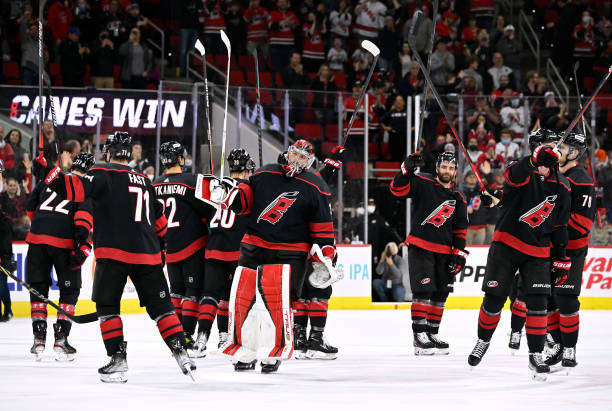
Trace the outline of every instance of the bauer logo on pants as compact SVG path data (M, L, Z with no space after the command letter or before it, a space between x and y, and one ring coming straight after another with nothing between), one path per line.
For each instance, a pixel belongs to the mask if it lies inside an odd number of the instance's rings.
M439 205L420 225L424 225L427 223L433 224L434 226L439 227L442 225L451 217L455 210L456 200L448 200Z
M296 198L300 191L295 191L293 192L286 192L282 193L275 199L263 210L259 216L257 221L258 223L262 220L268 221L270 223L274 225L283 217L286 212L296 200Z
M556 195L546 196L545 200L528 211L519 218L519 220L526 223L532 227L536 227L541 225L551 214L555 206Z

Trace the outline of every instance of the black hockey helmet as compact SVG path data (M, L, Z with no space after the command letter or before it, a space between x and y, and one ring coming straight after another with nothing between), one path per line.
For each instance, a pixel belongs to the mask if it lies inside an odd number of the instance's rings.
M559 140L559 136L553 131L548 129L543 128L539 128L531 133L529 136L529 145L532 152L540 145L552 142L556 142Z
M160 159L163 166L168 168L178 164L179 158L185 156L185 151L184 146L180 143L176 141L169 141L161 144L160 149Z
M229 154L227 158L229 168L230 172L234 172L238 173L244 171L253 171L255 168L255 164L250 155L244 148L234 148Z
M454 163L456 167L457 165L457 159L455 153L451 151L445 151L438 156L436 160L436 168L441 167L439 166L443 163L442 162L446 161L450 163Z
M94 155L86 152L79 152L76 156L72 163L71 169L80 171L85 173L95 164L95 160Z
M131 156L132 148L133 143L132 138L127 132L116 132L108 136L101 152L105 158L108 152L111 158L124 159L130 160Z
M570 132L566 137L563 143L578 151L579 153L575 160L580 158L586 151L587 147L587 139L584 134L578 133Z

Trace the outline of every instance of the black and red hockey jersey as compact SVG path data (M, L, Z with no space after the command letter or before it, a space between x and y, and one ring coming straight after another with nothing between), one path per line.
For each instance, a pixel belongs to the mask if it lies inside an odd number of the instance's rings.
M240 255L240 243L247 229L249 218L249 214L243 214L239 215L230 209L223 210L219 208L210 221L209 226L209 237L206 245L205 256L206 259L212 259L224 261L237 261ZM249 182L245 180L237 179L238 184Z
M47 178L49 181L55 173L60 174L49 183L49 187L61 197L72 201L81 202L91 198L93 210L93 218L95 229L93 235L94 250L96 258L104 258L132 264L158 265L162 262L158 237L163 237L167 230L167 222L161 203L157 201L155 191L148 177L125 165L114 163L99 163L90 169L84 177L53 170Z
M559 171L551 169L547 176L538 173L537 168L532 167L530 157L526 157L518 161L510 164L507 168L505 174L506 183L503 192L503 204L492 240L504 243L522 253L536 257L549 257L551 242L556 246L560 246L567 241L567 226L570 212L571 194L569 182Z
M330 190L320 176L307 170L294 177L287 177L279 164L268 164L260 169L250 178L248 183L240 183L238 186L240 190L238 198L232 205L232 209L239 214L250 213L247 230L241 242L269 249L298 251L308 253L313 243L323 246L334 244L333 226L329 202Z
M152 184L158 200L164 206L168 227L166 237L167 248L166 253L166 261L172 263L184 260L206 246L208 233L207 222L215 211L213 207L195 198L196 176L188 173L168 173L158 177Z
M74 249L86 241L93 226L92 205L90 200L78 203L61 198L44 184L44 182L39 182L28 197L26 209L31 221L30 231L26 237L26 242L30 244L43 244L64 249Z
M412 198L411 230L406 239L406 244L413 245L435 253L451 254L453 248L465 249L467 228L468 223L466 202L462 194L453 187L446 188L439 183L432 175L424 173L408 174L404 175L401 171L395 177L390 186L391 193L398 197L408 197Z
M580 249L588 247L591 229L593 225L596 213L596 207L594 181L585 168L580 166L575 166L566 171L564 175L570 183L571 193L571 207L568 225L568 231L569 241L566 249Z

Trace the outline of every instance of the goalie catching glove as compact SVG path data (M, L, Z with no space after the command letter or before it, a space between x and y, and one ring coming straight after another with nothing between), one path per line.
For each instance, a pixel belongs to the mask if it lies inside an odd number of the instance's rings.
M238 193L237 183L233 178L229 177L220 178L214 175L208 174L198 175L195 193L195 197L216 207L220 206L223 209L229 209L234 199Z
M334 266L334 261L336 257L336 251L334 246L327 245L322 248L317 244L314 243L310 251L310 257L312 261L313 271L308 279L311 285L316 288L326 288L342 278L342 271Z
M451 274L455 275L459 273L463 268L465 266L466 260L469 254L466 250L463 250L458 248L454 248L452 252L450 264L449 262L448 267Z

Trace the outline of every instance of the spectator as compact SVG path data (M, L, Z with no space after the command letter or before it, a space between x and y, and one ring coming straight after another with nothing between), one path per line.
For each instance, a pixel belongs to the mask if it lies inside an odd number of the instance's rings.
M436 34L440 39L446 43L451 43L458 38L457 37L456 24L459 16L455 15L450 9L441 14L437 23L436 24Z
M130 31L129 40L121 45L118 52L119 56L123 58L120 74L120 78L124 84L124 88L141 89L146 89L147 77L152 65L151 62L152 53L146 46L140 43L140 29L134 28Z
M432 53L431 64L431 71L430 69L432 80L436 86L446 86L448 75L454 72L455 68L455 62L454 57L448 50L444 42L439 39L436 45L436 51Z
M256 50L258 51L258 55L262 56L264 70L267 67L269 54L269 48L268 39L269 35L268 22L270 15L268 10L260 5L260 0L250 0L249 6L244 13L244 18L248 25L247 28L247 50L250 55Z
M608 151L607 160L605 164L600 168L597 174L597 179L600 185L603 189L603 198L604 206L606 210L608 223L612 224L612 151Z
M591 229L589 245L612 245L612 225L606 221L606 217L607 213L606 209L600 209L600 217L602 222L601 227L596 222Z
M26 213L26 196L18 181L13 177L7 177L6 182L7 186L5 191L0 194L0 202L2 205L2 209L13 224L13 231L17 234L22 223L20 220ZM24 239L19 236L15 235L14 240Z
M347 52L343 48L343 40L339 38L334 39L333 48L330 49L327 55L329 66L332 71L339 72L343 72L345 69L345 65L348 60Z
M200 27L200 23L198 19L199 13L202 3L200 0L180 0L179 29L180 48L179 53L179 64L181 75L185 76L186 70L186 57L188 50L192 49L198 36L198 28ZM245 13L245 18L247 17L248 9ZM259 0L252 0L252 2L259 2Z
M206 0L202 2L203 6L203 15L200 19L201 20L203 16L203 25L204 44L207 52L213 54L219 54L223 52L224 48L220 40L220 31L223 30L227 33L225 18L223 12L223 7L221 1L211 0Z
M463 180L463 185L461 190L467 203L467 212L469 222L466 237L466 241L468 245L481 245L485 243L486 235L486 216L487 212L485 208L481 206L481 202L480 198L481 188L477 183L477 179L474 173L470 167L466 167Z
M355 8L355 20L354 33L359 40L377 40L379 34L379 30L383 27L384 17L387 11L387 7L381 2L377 0L361 0Z
M100 17L99 24L102 30L105 29L109 32L110 37L114 44L119 44L124 41L126 33L129 33L123 23L125 19L120 7L120 0L110 0L107 8L105 9Z
M469 108L466 113L466 124L471 128L477 130L476 137L483 133L485 136L479 139L481 145L485 143L489 140L488 135L491 132L500 124L501 120L494 108L492 108L485 97L479 96L475 98L475 104L473 108ZM478 116L483 116L485 121L481 129L479 129L480 120Z
M436 135L444 135L452 133L452 131L449 125L445 116L440 116L436 130ZM457 104L451 102L447 108L448 114L452 122L456 131L458 127Z
M358 80L353 83L351 95L345 97L343 101L344 113L344 130L347 126L354 111L357 111L357 113L352 127L349 132L349 136L346 145L349 156L359 161L363 161L364 153L364 136L365 132L364 117L364 109L365 101L362 100L360 107L356 107L357 102L363 83ZM368 116L372 114L371 109L371 105L368 106Z
M397 58L399 41L400 37L396 30L392 16L386 16L384 19L384 28L379 32L380 53L380 57L378 63L378 67L383 70L392 70L394 61Z
M480 156L476 165L479 172L484 176L489 175L494 169L499 168L503 168L505 163L504 159L501 155L496 153L496 144L495 140L490 140L487 144L485 152Z
M483 30L478 36L478 43L475 50L473 54L479 59L479 72L483 78L483 83L484 91L488 93L492 90L492 85L489 80L488 76L485 77L486 73L486 67L489 67L491 64L491 50L489 46L490 38L487 32Z
M405 300L406 291L403 282L403 274L406 269L406 264L402 257L398 255L398 247L394 242L390 242L381 254L381 258L376 267L376 273L382 277L373 279L373 288L378 300L384 302L391 301L400 302Z
M304 67L308 73L316 73L325 59L324 45L323 36L326 32L325 21L321 22L317 21L314 11L307 14L307 22L302 26L303 38L303 46L302 59Z
M522 107L520 103L520 99L519 95L513 95L510 101L510 105L507 104L501 109L500 113L502 121L502 125L506 128L513 130L517 134L522 135L524 131L525 122L524 113L524 107Z
M8 135L4 138L4 127L0 124L0 159L3 163L5 169L10 172L15 165L15 157L13 148L8 139Z
M497 42L496 47L497 51L501 53L503 57L503 61L511 68L515 78L515 82L517 89L519 86L519 82L521 78L520 71L520 62L522 47L522 45L515 35L515 30L513 25L507 25L504 29L504 36Z
M29 17L31 16L31 11L26 7L20 26L21 52L21 74L22 84L25 85L37 86L39 82L38 69L39 54L38 51L38 23L35 21L29 21ZM48 60L48 56L45 45L43 43L44 51L44 56L45 62Z
M388 144L390 154L393 161L401 161L407 155L406 136L407 138L405 99L400 95L395 97L391 110L384 115L381 120L381 125L384 131L383 138L383 142Z
M352 20L352 15L348 9L346 0L339 0L337 10L332 10L329 16L329 25L331 34L330 38L333 40L334 48L336 43L336 39L340 39L342 48L346 49L349 35L349 30Z
M509 90L510 93L515 92L512 88L513 86L510 81L508 75L501 75L499 79L499 88L495 89L491 94L491 102L495 102L498 97L501 97L506 94L506 90ZM502 100L499 101L503 101L503 98Z
M503 158L505 164L511 160L518 159L521 153L520 150L520 146L513 141L514 133L512 129L507 128L503 130L500 135L500 140L497 144L495 149L495 153Z
M423 15L419 25L416 32L415 39L415 45L418 52L425 56L428 46L429 39L431 35L433 22L432 21L429 14L429 7L425 5L422 6ZM406 43L412 26L412 19L408 19L404 25L403 34L403 38ZM420 8L416 7L415 11Z
M497 52L492 55L493 66L487 70L487 72L491 78L491 81L493 89L500 89L500 79L502 75L508 76L510 83L512 88L516 88L516 81L513 72L511 68L503 64L504 60L502 54Z
M95 22L94 17L87 0L77 0L74 9L74 18L71 25L76 27L81 31L80 40L82 44L89 45L96 39L99 33L99 28L96 21Z
M526 81L521 91L524 97L536 97L541 96L538 89L539 77L538 73L534 70L529 70L526 74Z
M495 15L495 4L494 0L470 0L470 13L475 17L478 27L488 30L491 24L493 17L491 17Z
M140 7L138 3L132 3L125 9L127 14L124 23L126 30L130 30L135 27L139 29L141 33L146 29L149 19L141 14Z
M99 33L99 40L93 48L91 56L91 73L93 86L98 89L114 87L114 73L115 51L114 44L110 38L108 31L104 30Z
M298 53L292 53L289 66L282 70L281 75L284 87L299 91L290 92L290 100L291 108L290 112L294 115L291 120L290 118L291 124L302 123L304 119L304 113L307 105L306 92L310 83L309 77L305 72L301 60L301 55Z
M87 138L84 138L81 145L81 152L84 152L92 154L94 153L93 145L91 139Z
M582 14L581 23L574 27L572 34L574 40L573 53L573 58L581 63L577 73L578 79L581 84L585 74L583 73L591 73L594 60L595 59L598 45L598 38L601 37L601 33L597 29L594 24L594 20L589 11L585 10Z
M475 81L475 89L478 93L483 91L483 80L482 76L478 73L479 62L479 58L473 55L466 58L467 68L463 70L461 77L467 76L472 77Z
M155 169L152 164L147 161L148 162L143 163L143 174L148 177L151 182L155 179Z
M497 207L491 207L486 210L486 215L485 219L486 225L486 233L485 244L489 244L491 243L496 224L499 218L500 209ZM505 181L504 172L502 168L494 168L491 173L488 174L493 176L492 177L493 182L488 186L489 193L493 193L496 190L503 191Z
M394 71L398 77L398 79L404 77L410 70L412 63L413 63L411 55L409 43L404 42L398 54L395 58L396 58L396 62L395 66Z
M86 67L86 60L91 51L87 46L82 46L79 42L80 30L74 26L69 29L68 37L61 43L59 50L60 60L60 66L63 85L67 87L83 87L83 83Z
M272 65L272 69L279 72L286 67L295 46L295 39L293 30L299 23L297 16L291 11L289 11L289 4L288 0L277 0L277 6L278 10L272 11L270 14L269 24L270 46L270 53ZM288 85L284 84L285 88Z
M128 164L128 166L140 172L143 172L143 168L146 163L151 163L143 155L143 147L141 141L135 141L132 148L132 156L131 160Z
M563 130L569 125L569 121L567 118L568 113L565 104L558 104L552 91L544 93L544 107L539 111L538 126L543 128L547 128L556 132L559 132Z
M479 141L477 137L472 135L474 130L471 130L470 132L466 149L471 162L475 164L479 161L478 160L483 153L483 152L479 147Z
M336 104L336 96L337 88L333 77L327 64L322 64L319 69L318 76L314 78L311 85L311 90L316 91L313 95L313 100L312 105L313 111L316 121L324 125L333 123L334 111Z
M72 15L70 1L66 0L58 0L49 7L48 14L48 26L51 32L52 37L55 42L56 49L67 37L72 23L73 17Z
M483 30L476 25L476 18L471 16L468 20L468 25L463 28L461 36L462 41L465 43L475 44L478 36Z
M25 158L28 157L27 152L21 145L21 132L17 129L11 129L7 134L4 139L10 146L13 150L15 163L15 168L19 167L22 163ZM0 124L0 139L4 132L4 127ZM2 157L2 150L0 150L0 157ZM6 168L6 162L5 165Z
M424 84L424 79L420 72L420 68L417 62L413 62L410 66L408 73L404 76L402 78L399 83L399 91L401 95L405 98L409 96L413 96L422 92Z
M501 14L497 16L497 17L495 26L491 29L490 39L491 43L489 43L495 46L502 37L504 32L505 24L505 17Z

